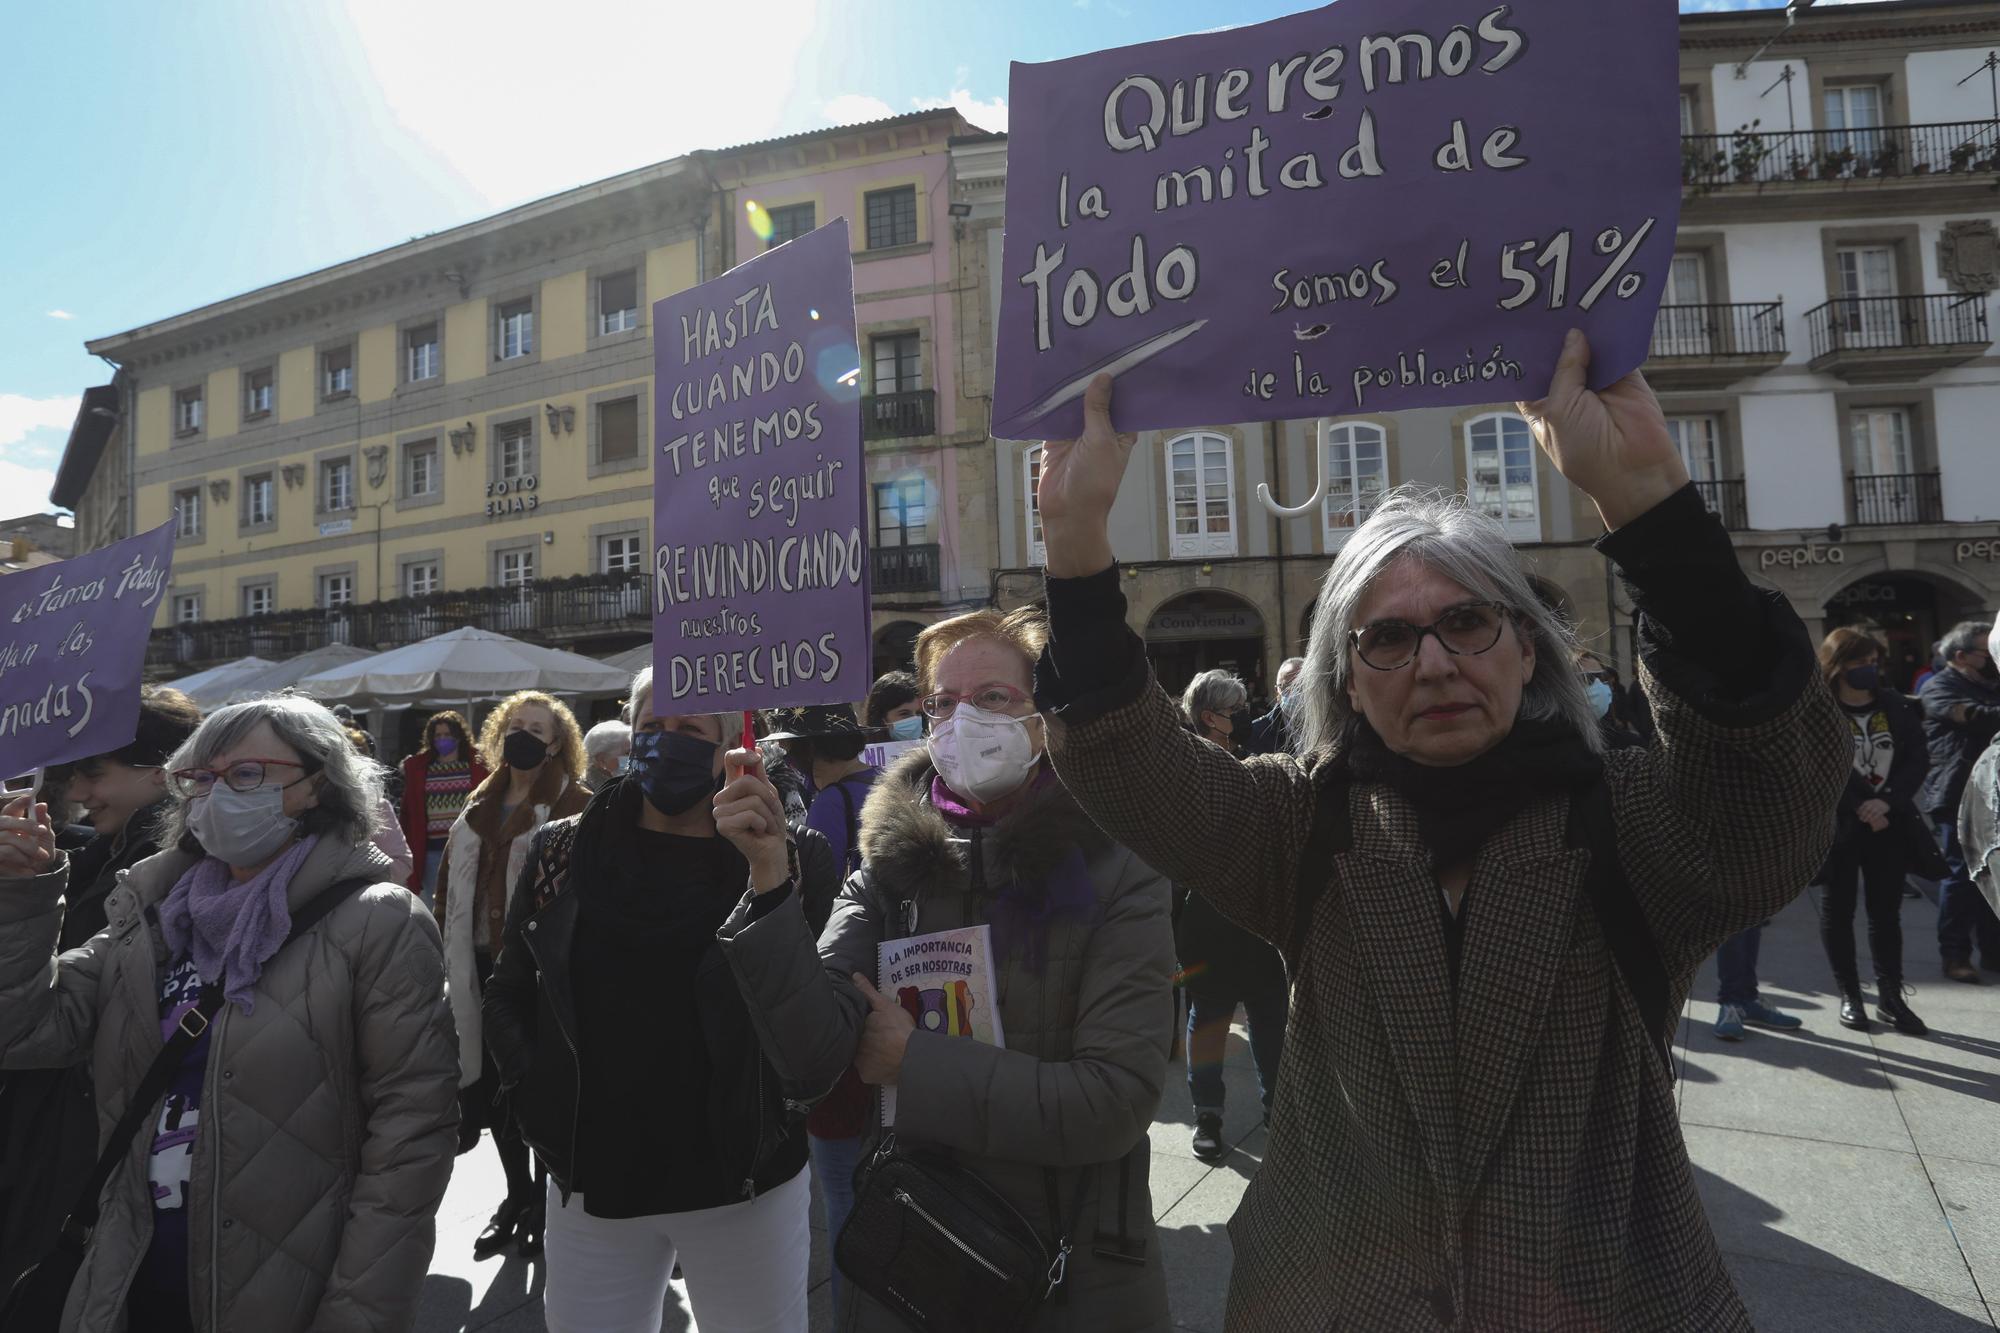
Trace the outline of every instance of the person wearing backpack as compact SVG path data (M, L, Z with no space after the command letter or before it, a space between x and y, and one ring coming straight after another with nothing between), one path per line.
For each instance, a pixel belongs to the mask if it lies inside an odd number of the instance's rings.
M280 695L227 706L210 715L170 758L160 852L122 873L104 903L107 926L78 948L56 952L71 861L55 852L43 811L12 801L0 815L0 1066L35 1069L91 1060L103 1157L58 1246L26 1281L71 1268L61 1333L297 1333L325 1329L406 1330L413 1326L453 1160L457 1117L457 1050L436 923L371 841L382 771L355 751L342 725L315 700ZM0 1326L40 1332L45 1304L0 1312Z
M867 741L849 706L831 705L778 709L766 715L772 730L764 739L781 744L791 765L809 777L815 793L805 824L825 837L844 878L861 869L860 812L881 770L860 760ZM872 1096L851 1065L806 1120L812 1163L819 1189L828 1237L837 1237L853 1206L855 1174L863 1156ZM833 1308L840 1309L841 1276L836 1265L831 1274Z
M1500 520L1470 500L1407 489L1387 495L1345 541L1316 601L1304 675L1299 755L1235 760L1187 734L1129 625L1107 524L1136 437L1116 432L1108 374L1088 387L1081 439L1047 442L1039 484L1051 640L1035 676L1056 772L1105 833L1284 953L1293 995L1266 1156L1233 1221L1227 1333L1282 1329L1648 1329L1748 1333L1752 1325L1705 1216L1677 1119L1667 1043L1698 968L1722 941L1796 898L1828 849L1853 750L1802 623L1783 597L1751 586L1726 532L1689 481L1656 396L1637 372L1590 390L1588 340L1571 330L1544 400L1518 405L1556 469L1594 502L1607 530L1597 549L1620 568L1637 609L1638 656L1660 743L1608 752L1573 659L1575 631L1536 594Z
M704 1328L806 1333L810 1235L805 1114L834 1080L808 1089L781 1079L766 1056L715 935L750 883L747 860L718 830L711 803L723 776L724 745L741 734L741 714L657 713L650 667L635 677L624 716L633 730L629 770L603 785L581 813L544 823L533 836L508 906L502 943L483 995L484 1038L511 1118L547 1169L544 1312L551 1333L656 1333L677 1258L696 1322ZM802 827L788 830L798 855L796 878L810 920L825 923L840 877L823 838Z

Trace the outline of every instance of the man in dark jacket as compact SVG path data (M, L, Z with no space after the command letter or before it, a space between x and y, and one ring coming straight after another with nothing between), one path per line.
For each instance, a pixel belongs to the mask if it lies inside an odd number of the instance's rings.
M168 687L141 687L139 721L134 741L117 750L73 764L64 794L75 818L88 822L95 836L71 852L70 886L57 948L68 951L87 942L107 925L105 899L116 885L118 873L157 851L154 822L166 799L164 764L200 723L202 713L187 696ZM88 1180L97 1155L97 1125L88 1066L0 1072L0 1293L54 1244L57 1228Z
M1972 765L2000 729L2000 682L1989 647L1990 622L1963 622L1953 627L1938 644L1938 656L1946 665L1924 683L1920 696L1932 766L1918 804L1934 822L1950 873L1940 886L1938 938L1945 977L1974 984L1980 979L1971 961L1975 939L1985 969L2000 972L2000 921L1972 883L1957 833L1959 810Z
M1292 730L1286 710L1306 661L1301 656L1285 659L1278 669L1276 680L1279 697L1272 709L1253 723L1248 754L1290 753L1293 744Z

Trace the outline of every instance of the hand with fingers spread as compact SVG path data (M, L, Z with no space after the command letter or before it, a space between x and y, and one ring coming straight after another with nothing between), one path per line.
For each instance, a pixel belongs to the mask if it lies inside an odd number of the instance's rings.
M1111 417L1113 379L1102 373L1091 382L1085 396L1084 434L1076 440L1045 442L1037 498L1045 542L1047 574L1056 578L1093 575L1114 563L1107 525L1137 435L1115 431Z
M757 751L737 749L725 754L725 784L712 801L718 832L730 841L750 863L752 888L759 894L781 887L790 877L789 829L784 816L782 798L765 773L761 756Z
M864 974L854 973L851 978L870 1005L853 1067L864 1083L881 1086L892 1086L897 1083L909 1037L915 1029L915 1021L902 1006L880 992Z
M1592 355L1585 334L1572 328L1566 339L1547 398L1518 405L1542 448L1563 476L1595 502L1608 529L1615 531L1687 485L1689 476L1671 437L1658 398L1637 370L1599 391L1590 391L1585 380Z
M56 867L58 855L53 827L45 804L36 803L32 792L25 792L0 805L0 878L25 878L43 874Z

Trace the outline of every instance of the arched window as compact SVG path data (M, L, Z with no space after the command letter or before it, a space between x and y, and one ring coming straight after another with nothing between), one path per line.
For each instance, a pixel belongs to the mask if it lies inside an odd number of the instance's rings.
M1541 536L1536 483L1536 446L1528 423L1515 413L1494 413L1478 417L1466 423L1466 491L1471 506L1500 520L1514 539L1539 540Z
M1028 448L1023 455L1023 489L1029 564L1037 566L1046 565L1046 548L1039 511L1038 492L1043 455L1043 445L1037 444Z
M1323 529L1325 549L1334 550L1371 514L1388 487L1386 444L1386 431L1379 425L1364 422L1331 424L1326 431L1326 458L1324 462L1327 487L1323 503Z
M1233 518L1233 461L1229 437L1213 432L1192 432L1172 437L1165 445L1168 473L1168 515L1171 555L1177 557L1234 556L1238 550Z

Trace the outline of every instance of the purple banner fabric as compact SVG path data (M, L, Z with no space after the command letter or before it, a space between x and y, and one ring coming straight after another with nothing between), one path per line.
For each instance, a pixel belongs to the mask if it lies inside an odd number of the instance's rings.
M1099 370L1117 374L1116 423L1127 431L1533 399L1545 394L1566 329L1581 326L1593 342L1592 384L1600 386L1643 363L1671 263L1680 199L1677 14L1670 4L1558 0L1516 6L1483 0L1346 0L1263 24L1012 68L1006 229L994 412L1000 438L1073 438L1080 430L1082 389Z
M152 621L169 582L174 539L171 522L149 532L66 561L25 570L0 578L0 776L15 777L45 766L104 753L130 743L137 732L139 686Z
M867 693L872 668L865 527L867 486L860 431L860 388L848 230L843 218L748 261L721 277L655 303L654 709L661 715L851 701Z

